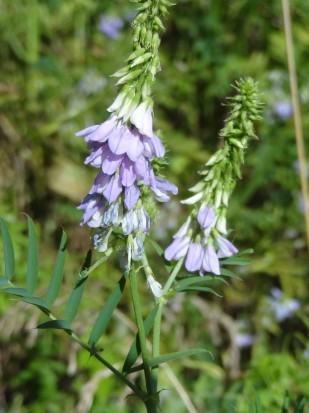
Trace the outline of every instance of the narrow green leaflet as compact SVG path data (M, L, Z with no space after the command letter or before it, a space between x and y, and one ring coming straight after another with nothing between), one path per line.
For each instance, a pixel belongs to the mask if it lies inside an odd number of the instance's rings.
M249 265L251 261L251 260L245 258L234 256L235 257L230 257L221 261L223 265Z
M158 254L160 256L164 259L164 251L161 247L156 241L152 240L150 240L150 242L154 248L155 250ZM165 260L165 266L169 274L173 271L174 267L170 262Z
M79 278L73 290L70 295L69 299L66 306L64 319L71 323L76 316L82 297L88 277L87 274L87 270L91 265L92 252L93 251L89 250L86 257L81 271L79 275Z
M2 218L0 218L0 227L2 238L4 254L5 268L5 275L8 280L11 280L14 274L15 270L15 262L14 251L12 242L7 226Z
M212 354L208 351L204 349L200 348L193 348L191 349L184 350L178 352L170 353L156 357L153 358L149 360L149 364L151 367L155 367L163 363L168 362L172 360L176 360L182 358L200 354L208 352L206 353Z
M139 344L138 335L136 335L125 361L122 370L123 372L127 373L136 361L141 352L140 346ZM157 304L151 311L150 313L144 321L144 326L145 332L146 338L150 332L151 329L156 315L159 307Z
M59 329L68 331L72 331L69 324L66 320L52 320L38 325L37 328L40 329Z
M220 267L220 271L221 275L228 277L239 279L240 279L234 272L223 267Z
M150 244L151 243L158 254L158 255L162 256L164 251L161 247L156 241L152 240L150 240Z
M67 237L64 231L63 232L57 256L56 262L50 283L45 297L45 302L49 309L57 297L61 284L62 279L66 253Z
M15 288L6 288L1 290L2 293L19 296L20 297L31 297L31 293L27 290L22 288L17 288L13 287Z
M198 276L189 276L191 277L187 277L177 280L177 285L175 290L180 291L187 287L198 284L205 284L216 285L222 283L226 283L226 282L223 278L212 276L202 276L204 277Z
M191 286L193 287L188 287L181 289L176 288L176 291L179 292L189 292L193 291L202 292L208 292L213 294L219 297L222 297L212 289L208 287L196 286Z
M0 287L8 286L9 284L8 280L4 276L0 276Z
M31 218L28 216L28 234L29 238L28 245L28 257L27 280L27 290L32 293L35 289L37 284L38 272L38 249L37 238L34 224Z
M34 297L28 296L30 297L24 297L23 296L22 301L30 304L35 306L48 315L50 312L49 308L46 305L45 301L38 297Z
M117 306L121 298L126 283L127 273L125 273L121 278L112 292L108 298L105 305L100 312L96 320L90 335L88 342L89 345L94 346L99 339L104 333L107 327L112 316L114 310Z

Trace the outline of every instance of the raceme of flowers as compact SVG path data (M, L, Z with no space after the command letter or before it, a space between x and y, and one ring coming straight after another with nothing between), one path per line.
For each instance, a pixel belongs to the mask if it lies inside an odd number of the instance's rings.
M260 119L261 104L258 97L256 82L249 78L236 82L235 88L238 92L237 96L228 100L231 111L219 136L224 139L224 147L218 150L208 161L204 170L199 173L204 177L190 191L196 194L181 203L192 205L192 211L189 217L180 229L174 236L174 240L165 251L165 258L170 261L185 258L185 267L190 272L198 272L201 276L208 272L220 275L220 258L227 258L237 253L238 249L227 239L226 216L229 199L236 183L236 179L241 178L240 167L244 161L244 153L250 138L256 138L253 127L253 121Z
M159 201L164 202L170 199L169 193L177 194L178 190L176 186L166 180L155 175L151 163L155 157L162 158L165 153L164 146L158 136L153 132L151 111L147 109L142 103L132 114L131 118L132 126L128 126L114 114L106 121L100 125L93 125L77 133L77 136L82 136L86 142L88 147L93 152L86 158L85 163L99 169L93 185L88 194L84 199L78 209L84 210L82 225L87 224L91 227L102 229L95 236L95 246L101 251L106 251L108 238L111 234L110 227L117 227L121 225L123 235L134 233L138 236L133 242L142 244L143 236L149 232L150 224L150 217L143 203L141 195L141 186L144 185L150 188L155 198Z
M162 17L167 14L167 7L173 5L166 0L158 0L154 2L145 2L139 7L139 11L132 23L133 31L133 51L128 57L126 66L116 72L113 76L119 78L116 84L119 88L119 92L115 100L108 110L111 114L109 118L101 124L91 126L77 133L77 136L82 136L91 152L84 163L99 169L93 185L88 194L78 208L84 211L82 225L87 223L90 227L97 228L94 238L94 244L96 249L102 252L106 251L110 235L116 230L127 237L127 253L128 259L140 260L143 252L143 241L150 228L150 219L148 203L150 191L158 201L165 202L170 199L170 193L175 194L179 191L176 186L164 179L154 174L153 163L155 159L164 157L165 149L159 137L154 133L153 128L151 86L160 67L158 52L160 42L159 31L163 31Z

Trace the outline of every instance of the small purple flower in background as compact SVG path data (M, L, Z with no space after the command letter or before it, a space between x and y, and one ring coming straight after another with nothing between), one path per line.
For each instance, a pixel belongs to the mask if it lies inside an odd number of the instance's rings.
M109 38L112 39L117 39L120 35L121 29L122 29L124 25L124 21L120 18L118 17L114 17L106 15L101 15L100 20L98 26L99 30Z
M293 106L288 102L279 102L277 103L276 103L274 108L275 112L278 116L280 118L283 120L287 120L288 119L292 116L293 112Z
M235 344L240 348L244 348L251 347L254 342L254 336L250 334L240 333L238 333L235 337Z
M269 306L270 311L273 313L277 321L281 322L290 317L294 314L294 312L300 308L300 304L299 300L291 298L291 299L284 298L283 292L278 288L271 288L271 297L267 297L267 301Z

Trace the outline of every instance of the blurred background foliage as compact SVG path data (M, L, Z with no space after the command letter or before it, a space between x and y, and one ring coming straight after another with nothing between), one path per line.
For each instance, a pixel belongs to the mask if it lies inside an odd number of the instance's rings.
M202 294L174 297L167 306L163 327L163 351L176 351L180 347L205 347L213 353L215 361L190 359L164 366L161 371L162 411L195 412L183 401L187 392L198 411L246 413L258 392L265 413L278 413L286 390L295 398L300 393L309 398L309 350L308 259L305 241L305 229L299 181L299 170L294 133L280 1L268 2L261 0L179 0L171 12L162 41L161 54L162 69L154 89L155 109L155 125L169 150L166 175L180 187L180 194L168 205L162 205L151 235L163 245L167 245L173 232L186 217L186 210L178 201L187 195L187 188L197 180L197 172L219 144L218 137L226 111L223 99L232 93L230 84L236 79L248 75L258 79L265 103L264 120L258 131L260 141L252 142L244 169L229 210L229 227L234 228L234 242L241 248L254 247L251 266L236 268L241 280L233 280L229 286L215 287L222 298ZM13 235L19 279L24 277L27 246L25 212L35 220L41 244L40 250L41 280L48 284L62 226L69 235L69 255L66 266L62 300L58 301L59 310L63 306L91 242L89 229L78 226L82 214L75 208L91 186L95 172L82 164L87 152L83 140L75 138L74 133L87 125L101 122L109 116L106 111L116 94L112 73L121 67L131 48L130 23L134 14L134 4L124 0L0 0L1 71L0 86L0 215L6 220ZM141 412L142 408L116 380L61 333L39 332L34 328L42 316L31 307L0 297L0 411L10 413L110 412ZM308 137L309 85L309 2L295 0L291 2L295 45L305 137ZM76 327L80 335L87 335L99 310L120 274L116 257L91 277ZM133 337L129 296L126 292L108 333L101 341L106 358L120 365ZM164 281L161 262L153 255L153 263L158 280ZM150 306L150 296L145 286L143 297L146 313Z

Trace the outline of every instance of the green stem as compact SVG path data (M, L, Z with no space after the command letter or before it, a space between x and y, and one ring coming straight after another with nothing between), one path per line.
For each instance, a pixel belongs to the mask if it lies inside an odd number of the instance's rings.
M110 370L112 371L115 376L116 376L134 392L138 397L144 401L145 401L146 397L145 393L142 391L133 383L125 376L121 373L99 354L97 353L93 353L93 348L89 345L81 340L73 331L69 330L64 330L69 336L83 348L88 351L91 355L99 361ZM51 320L57 320L57 318L51 313L47 314Z
M149 360L148 353L146 345L146 338L143 321L138 291L138 287L136 274L134 270L130 270L130 280L132 299L134 309L135 317L138 329L138 336L142 355L144 372L147 392L147 399L144 401L147 409L148 413L157 413L157 403L155 397L156 390L153 385L154 385L152 376L151 371L148 360Z
M185 258L183 258L179 260L171 273L163 289L163 293L164 295L167 294L174 281L178 274L182 266L184 259Z
M102 258L97 261L88 269L86 273L88 275L92 272L108 259L111 255L113 251L113 248L109 248L105 253L105 254Z

